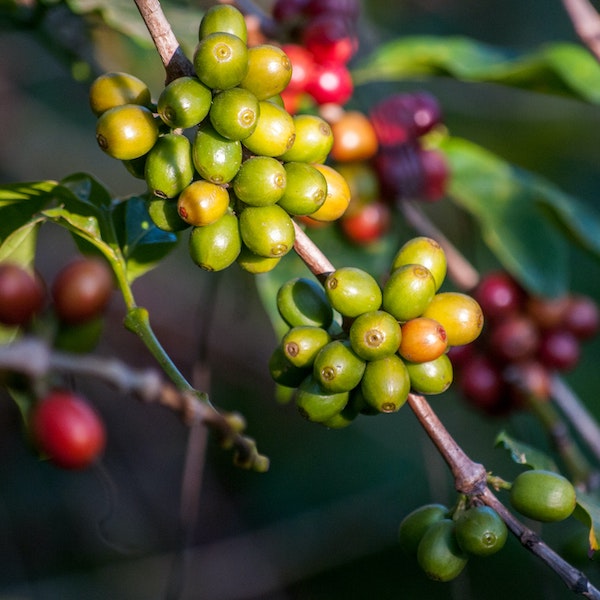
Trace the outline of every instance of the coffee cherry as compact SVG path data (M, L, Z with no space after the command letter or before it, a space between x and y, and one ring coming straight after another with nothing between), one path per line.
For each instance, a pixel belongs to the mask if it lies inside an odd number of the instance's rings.
M233 187L235 195L246 204L253 206L264 206L277 203L286 191L287 181L287 172L283 165L276 158L264 156L253 156L243 162L233 181Z
M364 113L356 110L351 110L343 113L340 118L334 121L331 126L334 140L331 150L331 159L342 162L361 161L369 160L376 154L378 147L378 142L377 137L369 119Z
M358 45L357 37L349 20L342 17L336 13L322 13L311 19L304 28L302 34L302 42L318 63L346 64L356 52Z
M328 275L325 281L324 286L327 297L333 308L346 317L356 317L363 313L380 309L382 299L382 293L378 283L367 271L354 267L341 267Z
M430 303L435 295L436 284L432 274L427 268L421 265L405 265L394 270L383 287L383 308L394 316L398 321L407 321L421 315Z
M470 508L461 513L455 521L455 535L458 543L462 550L467 553L480 556L487 556L495 553L503 547L508 536L507 527L496 511L486 505L478 505Z
M575 335L580 340L586 340L591 338L596 335L600 327L600 312L596 303L590 296L579 295L569 297L569 306L564 317L563 327Z
M199 227L193 227L189 239L189 252L192 259L200 268L209 271L220 271L231 265L237 258L241 250L241 241L237 217L227 211L221 218L211 224Z
M0 323L9 326L20 326L28 324L34 316L41 310L44 299L44 288L40 280L16 263L2 262L0 266Z
M36 403L29 417L29 424L32 437L39 450L58 466L67 469L84 469L96 461L104 449L106 440L105 428L100 416L83 398L69 391L54 390Z
M335 104L344 105L352 96L354 89L352 77L345 64L335 63L316 64L311 77L307 83L306 88L306 92L311 95L318 104L334 103Z
M394 317L385 311L376 310L364 313L360 315L353 321L349 331L349 338L353 349L363 360L374 360L388 356L395 353L400 345L401 335L400 325Z
M224 137L215 130L211 123L205 120L198 128L192 144L192 155L194 166L202 178L216 184L222 184L230 182L236 175L242 163L242 147L239 140L231 140Z
M130 160L140 157L148 152L154 145L158 137L158 127L151 111L144 106L125 104L108 109L99 116L96 125L96 139L99 146L105 153L114 158L122 160Z
M321 327L307 326L298 326L290 329L284 336L282 340L282 347L285 355L291 363L298 367L308 367L313 365L316 356L321 349L331 341L331 337L327 331Z
M360 383L365 367L365 362L353 350L348 340L333 340L320 349L314 360L313 367L313 376L322 388L330 392L340 392L349 391L354 388Z
M342 410L326 420L321 422L322 425L331 429L341 429L347 427L355 420L359 413L352 404L351 404L349 400Z
M565 329L551 329L543 333L539 344L538 357L541 363L545 365L546 367L560 371L567 371L574 368L579 361L581 352L580 343L574 334Z
M191 225L180 217L178 210L178 204L176 199L165 199L156 197L149 200L147 204L148 213L153 223L161 230L171 232L178 232L186 229Z
M200 81L210 88L216 90L223 90L237 86L243 80L248 70L248 49L246 43L236 35L224 32L215 32L207 35L200 40L194 53L193 62L196 74Z
M516 314L506 318L499 322L493 324L489 333L488 343L491 350L499 359L509 362L514 362L532 357L538 348L540 341L539 331L532 319L525 315L521 314Z
M275 157L283 154L292 147L295 137L295 130L294 121L291 115L283 108L269 101L265 100L259 103L259 118L254 132L243 141L244 146L251 152L257 155L261 155Z
M421 317L416 317L405 322L401 328L401 340L398 351L401 356L408 361L415 363L433 361L446 351L447 347L447 335L443 327L436 321L432 319Z
M315 63L313 55L304 47L298 44L292 43L282 44L282 50L286 53L292 64L292 75L284 92L301 93L305 90L307 83L311 76Z
M191 145L187 137L179 134L172 133L161 136L147 155L145 163L145 178L148 188L152 194L160 198L174 198L187 186L191 183L194 175L194 166L192 160Z
M535 295L531 295L526 298L525 309L528 315L535 321L539 328L544 329L553 329L561 326L568 311L569 302L569 298L566 294L560 297L549 298Z
M216 131L225 138L232 140L243 140L253 133L257 125L260 112L259 101L253 93L240 87L236 87L220 92L214 96L209 115L210 121Z
M303 162L286 162L284 166L286 177L286 186L283 194L279 201L279 205L291 215L309 215L314 213L324 204L327 194L327 181L320 171L313 166Z
M138 78L130 74L121 72L109 72L101 75L92 82L89 92L89 100L90 106L94 114L98 116L107 110L116 106L128 104L134 104L144 106L149 108L151 104L151 95L148 86Z
M198 36L200 40L214 33L220 33L225 32L236 36L246 43L247 41L247 28L244 16L235 6L228 4L216 4L207 9L200 22Z
M458 381L458 385L466 401L473 406L489 414L501 414L507 407L505 400L505 384L502 373L496 362L486 355L482 354L476 354L461 366Z
M557 473L545 470L533 469L519 474L514 480L510 489L510 502L515 509L525 516L541 522L552 522L564 520L572 514L576 504L576 492L569 480Z
M334 138L332 130L329 124L319 116L306 114L300 114L293 117L295 132L295 138L291 148L279 157L282 161L296 161L310 163L324 163L327 158L332 146Z
M430 361L417 363L405 362L406 368L410 377L411 389L419 394L430 395L434 395L442 393L447 390L452 383L453 379L453 374L452 363L445 353L435 359Z
M327 329L332 324L333 312L323 288L315 280L300 277L289 280L280 287L276 296L276 302L278 311L283 320L291 327L305 325L311 325Z
M473 296L480 305L486 318L493 320L502 319L513 313L518 311L522 308L525 297L524 291L510 275L503 271L495 271L487 274L482 278L475 291Z
M221 218L227 212L229 205L229 195L226 189L219 185L203 180L196 180L186 187L181 193L177 201L177 207L178 213L182 220L191 225L196 226L204 226L215 222Z
M339 224L341 229L347 238L352 242L359 245L367 245L375 242L383 237L390 230L392 219L392 213L388 204L380 201L375 201L363 204L351 210L346 211L340 218Z
M265 273L274 269L280 262L280 257L264 257L257 255L249 250L245 245L242 245L241 251L236 260L236 263L245 271L254 274Z
M339 219L345 212L351 200L351 194L349 186L342 175L335 169L329 165L319 164L312 165L325 176L327 184L327 195L324 202L319 209L310 215L312 219L319 221L333 221Z
M249 206L243 209L239 217L239 228L242 240L249 249L256 254L267 257L280 257L285 255L294 247L295 233L293 222L284 209L277 205L268 206Z
M468 344L475 340L479 335L483 327L484 319L481 307L471 296L457 292L443 292L435 295L421 316L434 319L442 325L447 333L449 346Z
M420 236L408 240L397 252L392 262L391 269L392 272L400 267L411 264L421 265L427 268L433 276L435 281L436 290L437 292L445 280L447 269L447 261L445 253L440 244L434 239L424 236Z
M361 382L361 391L367 403L380 412L387 413L398 411L407 400L410 389L410 378L404 362L395 354L384 358L367 362Z
M288 56L281 47L270 44L262 44L248 48L248 69L246 74L239 85L253 93L261 101L275 96L285 90L292 76L292 64Z
M61 269L54 279L51 290L54 311L61 321L72 324L85 322L104 313L110 300L114 286L113 274L107 263L103 259L87 257L74 260Z
M339 392L326 391L312 375L305 378L297 389L295 396L296 405L301 415L310 421L317 422L324 422L332 418L344 408L348 402L349 394L347 391Z
M403 518L400 524L398 532L398 540L401 547L406 554L411 555L416 555L419 544L423 536L432 524L442 519L447 518L449 511L445 505L437 503L431 503L419 507L415 509Z
M138 157L133 159L121 161L129 173L134 177L138 179L145 179L145 165L147 154Z
M212 95L211 89L196 78L187 76L178 78L172 81L164 87L157 101L157 111L163 122L173 129L180 128L184 129L196 126L207 116L211 107Z
M441 199L445 196L449 177L449 169L447 161L444 154L440 151L436 149L429 149L419 148L417 153L423 180L420 196L422 200L433 202Z
M297 388L309 375L312 369L297 367L292 364L286 356L281 345L277 345L269 359L268 366L270 374L274 382L282 386L292 388Z
M417 554L417 559L420 566L429 578L438 581L446 582L456 578L462 572L468 561L468 557L459 546L455 536L455 522L446 518L433 523L424 534L418 547Z

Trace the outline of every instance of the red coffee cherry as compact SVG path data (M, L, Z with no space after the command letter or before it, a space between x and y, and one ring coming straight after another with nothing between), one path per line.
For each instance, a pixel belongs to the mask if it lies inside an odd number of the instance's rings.
M467 402L474 407L484 411L485 413L493 415L504 413L506 408L503 397L505 389L502 373L497 364L486 355L476 354L463 366L459 372L458 385Z
M105 447L106 436L104 424L96 410L81 397L72 392L64 390L56 390L51 392L37 403L30 414L30 424L32 437L39 450L58 466L67 469L83 469L95 462Z
M354 87L352 77L346 65L334 62L334 63L319 64L315 66L313 75L307 84L306 90L314 99L319 104L333 103L343 105L352 97Z
M350 212L346 212L339 221L341 229L349 240L360 245L364 245L372 243L378 240L389 230L392 220L391 208L386 203L379 201L373 201L365 204L356 208Z
M56 314L63 321L69 323L81 323L98 316L106 309L113 290L113 277L112 272L104 260L97 258L80 258L68 264L57 274L52 285L52 297Z
M591 338L596 335L600 327L600 312L597 304L592 298L582 295L576 295L569 298L568 309L564 317L564 327L575 335L578 339L583 340Z
M25 326L42 307L44 299L44 288L40 280L19 265L13 263L5 262L0 265L0 323L9 326Z
M333 63L346 64L355 53L358 46L358 41L350 22L337 14L329 13L324 13L311 19L304 29L302 37L304 46L314 57L317 62L322 64L331 62Z
M421 199L428 201L437 201L445 196L449 175L449 171L447 161L441 151L433 149L429 150L423 149L419 149L418 154L423 175L423 182L420 195Z
M549 368L561 371L568 371L575 367L579 360L580 356L580 342L573 333L565 329L553 329L545 332L542 337L538 353L540 361Z
M496 357L508 362L521 360L532 357L538 348L539 342L539 331L533 320L526 316L519 314L514 315L494 324L489 333L489 344L492 352Z
M474 293L474 297L479 303L486 319L494 320L505 317L519 310L522 306L524 299L524 293L522 289L514 279L507 273L503 271L495 271L487 274L482 278Z

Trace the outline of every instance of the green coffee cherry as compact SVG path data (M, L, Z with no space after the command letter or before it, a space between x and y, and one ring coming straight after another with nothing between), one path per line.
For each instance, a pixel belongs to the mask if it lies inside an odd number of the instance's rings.
M187 137L173 133L160 136L148 154L145 163L145 178L148 188L152 194L160 198L174 198L187 186L191 183L194 175L194 168L192 160L191 145Z
M241 250L241 242L237 219L234 215L227 213L217 221L208 225L199 227L193 227L189 238L189 252L192 259L200 268L209 271L219 271L225 269L235 261Z
M554 522L563 520L571 515L576 505L576 492L570 481L560 474L550 471L535 469L520 473L513 482L510 491L510 501L513 507L523 515L532 519L543 522Z
M299 162L289 162L284 164L284 168L286 173L286 186L283 194L279 201L279 205L292 215L309 215L317 210L325 201L327 194L327 182L324 176L315 168L310 164Z
M253 156L244 161L233 181L233 187L235 195L246 204L253 206L264 206L277 203L285 192L287 183L287 175L284 167L276 158L264 156Z
M90 107L97 117L112 107L128 104L134 104L144 106L150 109L151 103L151 94L147 85L140 79L130 74L122 72L109 72L101 75L94 80L90 87L89 94L89 99Z
M228 4L217 4L210 7L203 16L200 22L198 36L200 40L211 34L225 32L236 36L246 43L247 41L247 28L244 16L235 6Z
M313 368L313 376L323 388L331 392L337 392L350 391L359 384L365 370L365 363L352 349L348 340L333 340L321 348L314 359Z
M328 122L319 116L306 114L293 115L295 134L295 138L291 148L278 158L287 162L291 161L311 163L324 163L328 156L333 145L333 133Z
M220 92L214 96L212 105L209 114L210 121L216 131L226 138L233 140L242 140L248 137L256 128L260 111L259 102L251 92L242 88L235 87Z
M399 250L392 261L392 271L403 266L411 264L417 264L426 267L433 275L436 285L436 291L440 288L445 278L447 270L447 262L445 252L439 243L430 237L420 236L407 241Z
M277 345L269 360L268 366L270 374L274 382L282 386L292 388L297 388L311 373L311 368L305 368L297 367L290 362L286 356L281 345Z
M271 102L264 100L259 102L259 118L254 132L243 140L243 144L248 150L254 154L275 157L280 155L287 151L294 144L295 134L295 130L294 121L291 115L283 108Z
M411 389L419 394L430 395L440 394L447 390L453 381L453 371L452 364L447 354L443 354L431 361L417 363L405 362L406 367L410 378Z
M298 367L309 367L313 365L316 356L321 349L332 340L329 334L324 328L309 326L298 326L290 329L284 336L282 340L282 345L284 353L290 362Z
M122 160L131 160L145 155L154 145L158 137L158 126L151 111L145 107L131 104L125 104L108 109L99 116L96 125L96 140L101 149L111 157Z
M380 309L382 299L382 291L374 277L364 270L354 267L341 267L328 275L324 285L325 291L332 307L342 315L348 317L356 317L363 313Z
M462 572L468 561L468 556L462 551L457 542L454 531L456 526L451 519L441 519L430 526L422 537L417 550L417 559L420 566L429 578L437 581L446 582L455 578Z
M239 86L252 92L259 100L265 100L280 93L287 87L292 75L292 65L288 56L280 47L269 44L262 44L248 48L248 71Z
M274 269L280 261L280 257L273 258L269 257L264 257L257 255L251 251L243 244L242 248L236 260L237 264L245 271L254 274L266 273Z
M343 392L332 392L324 390L317 380L310 375L300 383L295 395L296 405L301 415L308 420L321 423L333 418L337 414L347 405L349 395L347 391Z
M295 239L295 232L293 223L289 215L278 205L256 207L252 206L245 207L239 216L239 227L243 243L253 252L261 256L270 257L281 257L288 253L293 247Z
M133 159L121 161L129 173L135 178L145 180L145 165L147 154L143 155Z
M276 302L278 311L283 320L291 327L305 325L311 325L328 329L333 319L333 312L323 288L315 281L304 277L297 277L289 280L280 287L276 296Z
M164 87L157 101L157 111L163 122L173 129L180 128L184 129L196 126L207 116L211 107L212 97L211 89L194 77L179 77L172 81Z
M427 268L420 265L405 265L394 270L386 282L383 289L383 308L400 321L407 321L421 315L435 296L436 284L432 274Z
M202 178L217 184L229 183L236 175L242 163L242 146L238 140L230 140L224 137L216 131L210 122L204 121L198 128L192 146L192 155L194 166Z
M200 40L196 48L193 59L194 68L197 76L205 85L214 90L223 90L237 86L246 75L248 68L248 49L246 43L236 35L224 32L215 32L207 35Z
M176 232L184 230L191 226L179 216L177 200L173 199L165 199L156 197L150 199L147 204L148 212L153 223L161 230L171 232Z
M449 510L445 505L437 503L431 503L419 507L415 509L403 518L400 524L398 532L398 540L403 551L410 555L416 555L419 544L423 536L432 524L443 519L448 517Z
M467 553L482 556L490 555L500 550L505 544L508 534L507 527L496 511L485 505L470 507L460 514L455 521L455 533L457 541L462 550Z
M179 216L188 224L196 226L205 226L215 222L220 219L227 212L229 205L229 195L226 189L219 185L203 180L196 180L184 189L179 196L177 202Z
M322 425L331 429L341 429L347 427L355 420L359 413L349 401L342 410L326 420L321 422Z
M381 359L367 362L361 382L361 390L366 401L374 408L380 412L387 413L398 411L407 400L410 389L410 378L404 362L395 354Z
M391 315L384 311L371 311L360 315L353 321L349 331L349 338L353 349L360 357L366 360L375 360L388 356L397 352L401 339L401 330L398 321Z

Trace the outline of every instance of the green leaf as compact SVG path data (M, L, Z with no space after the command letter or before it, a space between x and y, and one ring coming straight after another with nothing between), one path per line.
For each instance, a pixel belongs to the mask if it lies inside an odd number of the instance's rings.
M518 464L526 465L533 469L541 469L550 471L559 472L555 462L545 453L525 443L512 438L507 432L501 431L497 436L495 442L495 447L501 447L508 451L512 460Z
M130 283L151 269L172 250L179 240L175 234L161 230L153 223L148 213L146 200L142 197L132 196L116 205L113 212L114 222L118 237L121 250L126 262L128 279Z
M588 51L581 46L564 42L546 45L533 52L519 54L464 37L406 36L384 44L351 71L356 85L382 81L396 81L425 76L449 76L460 80L472 82L491 82L534 91L575 97L594 103L600 103L600 66Z
M595 552L600 548L600 543L598 535L600 531L600 505L598 498L580 491L577 491L577 504L573 516L586 525L589 529L589 549Z
M483 239L502 265L520 281L531 292L548 296L558 296L564 294L568 287L568 240L544 207L553 206L564 225L590 237L589 241L598 244L591 233L567 218L566 206L573 207L564 196L542 179L515 167L475 144L458 138L448 138L440 144L449 161L451 173L449 195L452 200L470 213L479 222Z
M19 203L23 206L37 206L42 205L49 199L49 195L58 183L50 180L44 181L25 183L17 183L5 184L0 186L0 210L7 206L17 203Z

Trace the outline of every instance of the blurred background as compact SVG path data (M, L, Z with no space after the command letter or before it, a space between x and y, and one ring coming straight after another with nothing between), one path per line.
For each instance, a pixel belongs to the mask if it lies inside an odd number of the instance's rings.
M108 425L108 448L101 467L81 473L63 472L37 459L24 438L18 411L8 397L0 398L0 599L143 600L174 597L205 600L470 599L520 598L551 600L573 597L554 573L524 551L512 536L501 553L485 559L472 559L463 574L449 585L429 582L413 561L402 554L396 542L398 523L411 509L428 502L454 503L455 494L449 473L408 408L390 416L360 418L347 429L330 431L302 420L292 405L278 404L266 363L277 341L251 277L234 268L220 274L204 273L191 263L184 238L159 268L135 282L137 303L148 308L158 337L185 374L193 378L200 347L208 345L212 400L218 407L243 412L260 451L271 457L271 469L263 475L234 468L230 456L209 439L197 516L184 566L177 558L182 538L180 513L181 481L189 432L175 415L160 407L142 405L94 382L75 381L101 411ZM77 20L65 8L43 32L3 19L0 26L0 183L61 178L79 171L95 174L117 196L143 192L143 185L98 149L94 137L95 119L87 105L87 81L77 81L59 49L50 43L53 32L73 36L100 70L127 70L148 82L155 93L162 87L162 66L154 53L96 23L92 29L93 49L76 38ZM392 91L426 89L439 98L449 132L483 145L511 162L543 175L594 207L600 187L600 108L580 102L485 84L462 83L443 77L386 86ZM520 51L531 51L547 42L578 41L559 0L452 1L424 0L389 2L370 0L362 5L363 52L383 41L410 34L460 35ZM518 470L505 451L493 447L495 436L502 429L547 449L547 440L535 421L523 414L493 420L472 411L451 391L431 400L436 412L470 457L509 480ZM98 353L120 357L135 367L154 366L144 347L122 327L123 304L116 296ZM584 558L585 528L573 520L541 528L544 538L600 583L598 563ZM588 342L579 367L565 378L596 417L600 417L597 363L600 343ZM37 266L48 282L76 249L67 233L50 225L42 228ZM600 299L599 264L574 250L572 254L572 289ZM477 238L456 240L477 267L490 261ZM365 110L382 88L358 88L354 105ZM463 230L462 215L450 210L445 225L450 236ZM179 5L164 1L167 17ZM197 23L188 23L190 37L196 34ZM198 3L198 20L206 4Z

